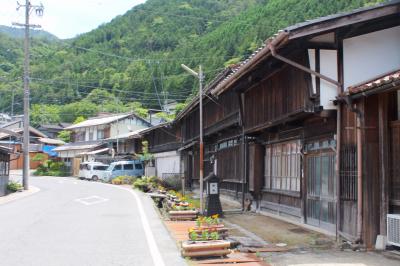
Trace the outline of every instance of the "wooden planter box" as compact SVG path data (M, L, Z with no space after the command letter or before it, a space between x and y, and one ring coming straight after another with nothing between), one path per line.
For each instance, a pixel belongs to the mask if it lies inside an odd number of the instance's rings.
M181 221L194 220L197 218L198 211L189 210L183 211L172 211L172 210L168 212L171 220Z
M213 240L211 241L186 241L182 242L182 256L194 258L201 257L226 256L230 253L229 246L230 248L230 242L223 240Z

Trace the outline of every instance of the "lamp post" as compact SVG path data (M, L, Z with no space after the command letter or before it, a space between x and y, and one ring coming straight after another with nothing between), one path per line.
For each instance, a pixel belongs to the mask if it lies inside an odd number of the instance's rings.
M199 174L200 190L200 213L203 214L204 208L204 200L203 193L204 187L203 189L204 169L204 154L203 133L203 107L202 103L203 93L203 82L204 78L201 64L199 67L199 71L198 73L190 68L183 64L181 64L181 67L187 71L187 72L196 77L199 79L199 104L200 122L199 137L200 159L199 165L200 170Z

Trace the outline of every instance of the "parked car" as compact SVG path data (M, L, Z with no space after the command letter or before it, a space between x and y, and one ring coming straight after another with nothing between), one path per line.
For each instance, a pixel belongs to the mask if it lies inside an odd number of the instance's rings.
M107 175L106 171L110 165L99 162L84 162L80 164L80 168L78 176L81 179L91 180L96 181L101 180L105 181Z
M110 181L116 177L121 176L132 176L136 177L143 176L144 174L144 169L143 162L139 160L135 160L133 161L120 161L111 163L106 172L106 181Z

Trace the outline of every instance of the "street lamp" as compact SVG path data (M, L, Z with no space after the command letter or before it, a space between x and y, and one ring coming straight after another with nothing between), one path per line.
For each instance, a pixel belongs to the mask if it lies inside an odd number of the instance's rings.
M204 167L204 154L203 133L203 107L202 103L203 93L203 83L204 77L201 64L199 67L199 71L198 73L190 68L183 64L180 66L190 74L198 78L199 80L199 99L200 127L199 131L200 159L199 157L200 163L199 167L200 169L199 177L200 187L200 213L203 214L203 204L204 200L203 195L203 189Z

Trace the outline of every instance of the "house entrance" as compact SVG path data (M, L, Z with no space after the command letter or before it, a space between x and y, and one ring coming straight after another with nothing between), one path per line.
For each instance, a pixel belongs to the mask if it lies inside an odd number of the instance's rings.
M305 156L305 171L307 185L306 190L306 223L315 226L331 231L335 231L336 227L336 191L335 168L335 153L332 148L334 145L334 141L325 140L325 141L314 142L306 145L307 149L307 152Z

